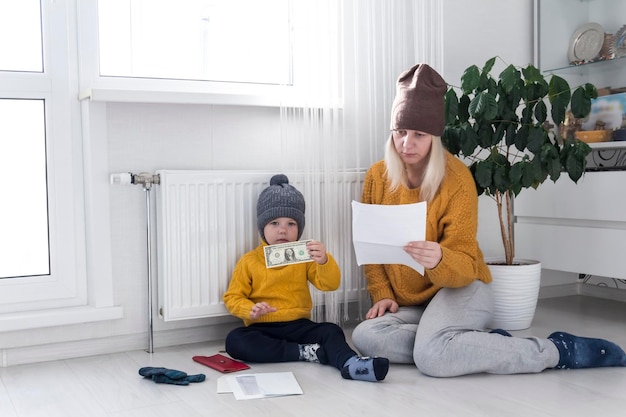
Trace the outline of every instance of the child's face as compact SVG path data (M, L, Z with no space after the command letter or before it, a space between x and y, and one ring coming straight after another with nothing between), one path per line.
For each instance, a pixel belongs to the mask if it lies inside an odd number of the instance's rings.
M294 219L286 217L281 217L273 220L266 225L263 230L265 238L268 244L271 245L289 242L296 241L298 236L298 224Z

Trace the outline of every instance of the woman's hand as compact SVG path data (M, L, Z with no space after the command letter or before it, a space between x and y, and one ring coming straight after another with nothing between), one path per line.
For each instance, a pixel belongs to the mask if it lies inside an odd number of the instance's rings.
M438 265L442 258L442 250L439 243L430 241L414 241L408 243L404 248L405 252L411 256L416 261L427 269L433 269Z
M399 306L397 302L391 299L382 299L374 304L368 311L366 315L366 319L370 319L383 316L387 311L394 313L398 311Z
M328 260L328 258L324 244L318 241L312 240L313 241L307 242L306 247L309 254L317 264L324 265Z
M261 302L254 304L250 312L250 318L253 319L257 319L262 316L268 313L275 312L278 310L274 307L271 307L268 303L264 302Z

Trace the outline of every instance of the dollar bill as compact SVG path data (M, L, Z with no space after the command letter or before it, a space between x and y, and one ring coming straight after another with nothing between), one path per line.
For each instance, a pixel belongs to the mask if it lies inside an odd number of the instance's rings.
M269 268L293 264L313 261L306 248L306 243L312 240L303 240L299 241L291 242L280 244L265 246L265 255L266 267Z

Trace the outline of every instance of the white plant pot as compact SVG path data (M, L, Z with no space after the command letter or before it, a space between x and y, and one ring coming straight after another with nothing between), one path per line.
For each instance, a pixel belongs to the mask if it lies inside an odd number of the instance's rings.
M541 278L541 262L532 260L516 259L516 265L504 265L490 264L503 260L491 259L486 259L487 264L491 272L493 280L491 284L494 296L494 313L490 328L498 328L506 330L522 330L530 327L535 313L539 293Z

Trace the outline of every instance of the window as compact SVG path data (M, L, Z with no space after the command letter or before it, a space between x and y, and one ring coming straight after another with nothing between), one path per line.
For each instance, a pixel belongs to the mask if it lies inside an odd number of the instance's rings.
M112 306L112 301L94 291L89 298L86 253L85 200L81 133L77 75L75 21L75 0L40 1L36 0L0 1L0 194L2 198L0 215L0 331L5 331L94 320L98 319L83 309ZM106 288L101 278L97 288Z
M0 189L4 203L0 207L0 251L2 258L0 265L0 278L50 275L49 261L46 168L46 155L44 111L44 101L39 99L0 99Z
M81 75L80 98L95 101L194 103L276 106L285 105L300 106L304 91L310 100L314 92L328 89L329 79L334 79L343 62L341 51L327 51L328 40L341 38L340 24L342 3L333 1L250 0L85 0L79 2L81 38L85 44L94 42L99 48L82 48L81 53Z
M39 0L25 0L18 2L0 2L0 71L26 71L43 72L41 32ZM14 42L17 38L20 42Z
M179 0L174 2L166 0L109 0L98 2L98 14L100 49L100 76L107 76L161 78L269 84L291 84L290 63L291 59L289 5L287 0L260 1L256 0Z

